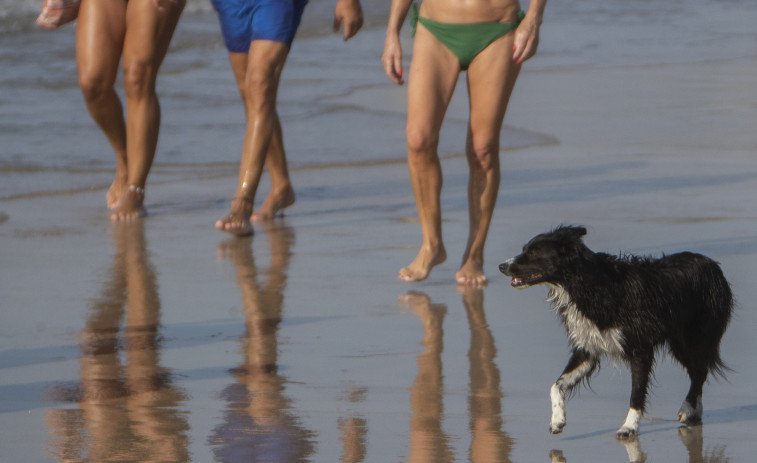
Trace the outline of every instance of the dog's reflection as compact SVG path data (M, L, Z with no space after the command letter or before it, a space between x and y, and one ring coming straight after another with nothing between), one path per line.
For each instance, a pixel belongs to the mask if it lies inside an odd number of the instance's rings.
M219 254L234 266L242 300L246 331L241 341L242 363L230 371L236 380L224 389L222 396L228 403L222 423L214 429L209 441L216 459L223 462L249 462L263 456L265 461L288 463L305 461L314 450L311 440L314 435L300 426L297 418L291 414L293 407L289 398L285 395L286 379L277 372L278 344L278 327L282 319L282 306L288 267L295 238L293 228L283 227L265 230L265 236L269 244L270 264L259 276L252 250L252 238L232 238L219 245Z
M51 391L51 399L76 401L79 409L48 409L47 420L55 441L50 447L55 458L64 461L108 461L116 455L122 461L189 461L186 432L188 428L186 416L179 408L186 399L185 394L172 383L170 371L160 365L160 317L161 309L156 274L150 262L143 222L116 224L113 228L113 260L103 292L91 304L85 327L80 331L80 383L74 386L59 385Z
M725 445L719 445L709 448L704 448L703 429L701 424L696 426L685 426L679 427L678 432L679 437L685 446L687 450L689 458L689 463L725 463L731 460L727 455Z
M678 436L685 447L688 455L688 463L725 463L731 461L727 455L725 446L721 445L705 449L702 429L702 425L695 426L682 426L678 428ZM643 463L649 461L646 453L642 450L641 441L641 437L629 440L617 440L625 449L630 463ZM567 459L560 450L552 450L550 453L550 463L567 463Z
M449 462L455 459L450 437L442 430L443 412L443 384L442 363L443 341L443 322L447 312L446 305L433 303L428 295L420 292L410 292L400 296L400 304L413 310L423 323L424 333L422 341L425 351L417 356L418 373L410 391L411 409L410 434L410 462ZM509 462L512 445L512 441L502 429L503 421L501 407L500 373L495 363L496 351L493 337L487 325L483 304L483 290L470 288L463 291L463 302L470 326L471 340L468 356L469 362L470 388L468 400L469 404L471 440L469 455L470 462Z

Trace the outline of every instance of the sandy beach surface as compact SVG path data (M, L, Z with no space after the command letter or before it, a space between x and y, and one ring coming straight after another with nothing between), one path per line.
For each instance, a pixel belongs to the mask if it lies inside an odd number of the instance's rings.
M5 33L0 41L0 276L0 462L96 461L227 462L569 462L626 461L753 462L757 416L757 288L752 267L757 251L757 10L750 0L713 3L695 0L653 6L639 0L600 8L599 0L580 6L548 5L539 56L524 66L506 117L502 138L502 185L486 251L488 288L463 291L453 283L467 234L466 164L462 154L467 109L463 74L442 135L444 232L449 257L425 282L409 285L396 279L397 270L414 258L421 236L404 158L405 89L389 84L378 63L385 32L380 14L351 42L317 32L328 19L322 2L315 2L285 69L279 104L298 202L283 217L256 227L254 238L234 239L212 228L214 221L225 214L233 190L243 127L241 107L213 15L206 7L191 9L182 20L159 83L164 120L156 163L147 186L148 218L133 224L110 224L104 202L114 161L105 141L87 115L76 86L72 28L53 33L25 29ZM607 363L591 384L568 402L568 425L560 436L548 434L549 388L569 357L565 332L545 301L545 288L516 291L496 269L531 237L561 223L587 225L586 243L594 250L655 255L688 249L719 260L739 303L723 341L722 356L733 370L726 381L709 381L705 388L703 426L681 427L674 418L689 384L683 369L661 356L638 440L621 444L613 435L627 411L631 377L625 367ZM24 43L44 57L38 61L19 54Z

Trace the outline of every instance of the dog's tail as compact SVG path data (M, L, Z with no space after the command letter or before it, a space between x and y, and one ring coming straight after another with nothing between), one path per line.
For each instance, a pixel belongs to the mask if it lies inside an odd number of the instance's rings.
M715 357L711 363L708 368L711 375L712 376L722 379L727 380L727 374L735 371L721 359L718 352Z
M725 379L727 373L735 371L720 358L720 344L723 336L731 320L735 303L731 287L718 263L705 257L701 272L702 281L699 281L703 299L707 308L705 319L701 320L703 325L701 334L708 340L711 354L706 357L708 370L712 375Z

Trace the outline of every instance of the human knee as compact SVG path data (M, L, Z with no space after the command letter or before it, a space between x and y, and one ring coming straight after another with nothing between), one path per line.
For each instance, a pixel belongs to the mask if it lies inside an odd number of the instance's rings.
M107 93L112 90L114 82L110 79L98 74L80 73L78 79L78 83L81 90L86 101L97 101Z
M438 134L434 134L429 130L408 125L406 133L408 151L411 156L424 156L435 155L438 144Z
M277 80L276 76L266 72L249 71L246 76L245 81L242 88L240 88L240 93L244 99L246 104L253 109L275 104L277 88Z
M123 70L124 74L124 90L127 98L141 98L152 94L155 90L156 70L152 64L146 61L134 59L135 60L124 60Z
M499 164L499 154L498 145L492 142L478 143L474 141L468 148L467 152L469 163L478 167L484 170L490 170L496 168Z

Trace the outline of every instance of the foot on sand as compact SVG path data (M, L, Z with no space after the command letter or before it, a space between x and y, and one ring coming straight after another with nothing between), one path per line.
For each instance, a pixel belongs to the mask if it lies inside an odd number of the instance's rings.
M107 207L110 209L114 209L118 206L123 194L127 189L125 180L119 180L118 175L109 188L106 194Z
M217 229L238 236L248 236L253 234L253 228L249 218L250 218L252 207L251 201L243 197L236 197L232 200L230 213L222 219L218 220L215 225Z
M146 216L146 211L143 204L145 192L144 188L134 185L129 185L122 195L118 203L114 208L110 217L112 221L128 221L140 218Z
M272 220L280 212L287 207L291 206L295 201L295 194L291 185L287 185L286 187L275 191L271 191L258 210L252 214L251 219L253 221L263 221Z
M456 274L456 280L459 285L469 287L483 287L487 286L487 278L483 271L483 265L469 261L468 261L460 268Z
M436 249L422 248L415 260L408 266L399 270L398 277L402 280L408 282L416 282L425 280L433 267L442 263L446 260L446 251L442 244Z

